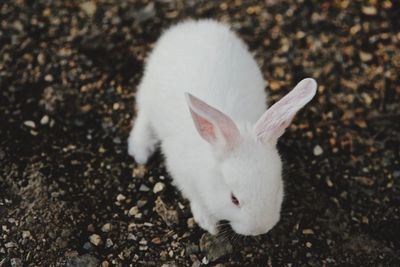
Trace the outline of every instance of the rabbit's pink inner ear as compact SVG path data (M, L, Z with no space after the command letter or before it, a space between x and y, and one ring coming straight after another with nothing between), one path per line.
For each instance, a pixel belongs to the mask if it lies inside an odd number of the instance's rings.
M199 99L188 93L187 92L186 96L189 107L194 121L197 129L200 135L208 142L213 144L218 143L226 145L229 147L233 147L239 142L240 138L240 134L238 129L235 124L228 116Z
M215 128L212 123L203 118L197 114L191 109L190 111L197 130L202 137L203 138L210 143L215 143L216 139Z
M258 139L266 140L267 139L275 141L283 134L285 130L290 124L297 112L313 98L316 92L317 84L314 79L308 78L299 82L293 90L272 106L265 112L257 122L255 126L255 133Z

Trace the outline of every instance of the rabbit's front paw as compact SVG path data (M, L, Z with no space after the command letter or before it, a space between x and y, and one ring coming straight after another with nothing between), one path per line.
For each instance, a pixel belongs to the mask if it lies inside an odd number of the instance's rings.
M217 233L217 220L203 208L202 207L202 206L195 203L191 202L191 208L194 219L199 226L203 229L214 235Z

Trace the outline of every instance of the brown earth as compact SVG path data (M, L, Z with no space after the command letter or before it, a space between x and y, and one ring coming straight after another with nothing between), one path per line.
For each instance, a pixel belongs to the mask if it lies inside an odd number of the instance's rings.
M5 0L0 6L0 266L179 266L198 266L205 263L216 266L400 266L400 5L399 1L313 1L309 0L295 1L168 1L61 1ZM281 222L269 234L256 238L215 239L207 235L194 224L187 203L172 186L160 155L156 155L145 169L138 167L126 152L126 140L134 114L135 90L143 70L144 60L162 30L184 18L205 18L215 18L230 24L246 42L262 67L272 103L284 95L303 77L314 77L319 83L318 95L296 118L293 125L277 144L285 161L286 194ZM156 183L162 191L153 193Z

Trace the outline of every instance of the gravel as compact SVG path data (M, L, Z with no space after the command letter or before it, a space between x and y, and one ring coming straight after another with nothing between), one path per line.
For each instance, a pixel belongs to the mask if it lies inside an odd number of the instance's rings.
M0 266L202 266L206 264L210 266L400 266L400 79L400 5L397 1L277 1L273 0L263 1L146 1L142 0L106 1L17 0L1 2L0 14ZM276 102L304 77L314 77L319 83L317 96L297 117L277 145L284 161L285 197L281 220L268 234L254 238L231 236L208 237L193 221L188 204L172 184L160 153L155 154L146 166L136 164L127 154L126 142L135 113L135 93L149 51L164 29L182 19L213 17L230 24L249 46L262 70L269 95L268 104Z

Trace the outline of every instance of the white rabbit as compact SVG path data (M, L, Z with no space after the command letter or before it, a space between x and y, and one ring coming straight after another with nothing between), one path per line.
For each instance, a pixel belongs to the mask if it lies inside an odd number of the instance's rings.
M139 86L137 97L138 114L128 141L128 151L140 165L146 163L160 141L167 168L173 178L175 184L189 200L194 219L202 228L213 234L217 233L218 220L228 220L233 230L241 235L256 235L268 232L279 220L281 205L283 198L283 184L281 170L281 160L276 147L277 140L284 132L292 120L296 112L312 99L316 92L317 83L312 79L304 79L286 96L266 111L266 94L264 89L265 83L259 68L246 46L227 26L213 20L185 21L169 29L161 36L148 60L142 80Z

